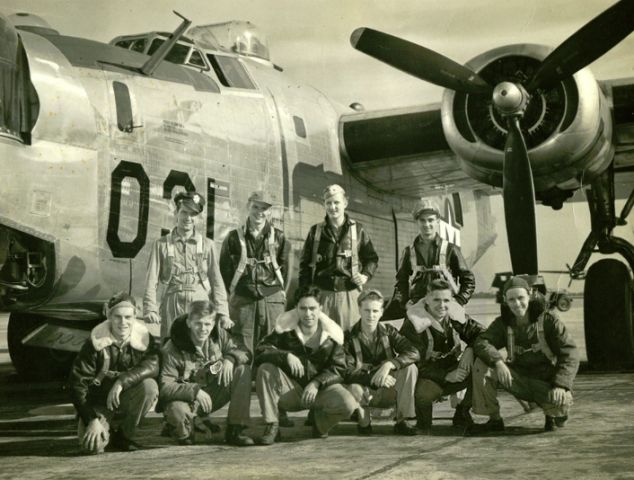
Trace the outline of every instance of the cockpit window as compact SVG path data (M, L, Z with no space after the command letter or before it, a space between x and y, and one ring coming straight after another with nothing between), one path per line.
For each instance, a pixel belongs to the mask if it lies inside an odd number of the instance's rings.
M197 50L193 50L191 55L187 63L190 65L196 66L204 69L208 69L207 65L206 65L201 53Z
M193 39L194 43L204 50L221 50L236 53L240 55L259 58L263 60L270 61L270 55L267 38L255 25L247 21L232 21L223 23L203 25L191 28L188 32L188 36Z
M180 65L187 65L206 70L209 69L204 60L202 55L199 50L188 45L177 43L172 48L164 60ZM162 38L155 38L152 42L148 51L147 54L151 56L166 40Z
M248 89L255 89L255 86L249 77L246 70L236 58L220 55L207 54L207 57L211 64L220 82L226 87Z
M144 38L135 40L130 49L136 52L143 53L146 47L146 40L147 39Z
M133 40L124 40L117 42L115 45L118 47L126 49L129 49L131 45L133 42Z
M176 43L172 48L168 54L164 59L170 62L181 65L185 63L191 47ZM146 54L150 56L155 53L158 49L166 40L159 38L157 38L152 41L150 48Z

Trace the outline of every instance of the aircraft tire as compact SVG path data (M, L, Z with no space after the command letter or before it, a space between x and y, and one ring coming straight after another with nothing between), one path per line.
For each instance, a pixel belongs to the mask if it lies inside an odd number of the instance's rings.
M10 313L7 336L9 353L13 364L20 378L31 380L54 380L66 378L69 372L75 354L71 352L23 345L21 340L47 320L43 317L24 313Z
M632 304L633 292L631 275L626 265L615 259L603 259L590 266L585 280L584 297L584 320L586 344L588 361L592 368L606 370L615 370L634 364L634 334Z
M557 299L556 303L557 309L563 312L570 310L572 301L571 302L571 298L564 294L560 294Z

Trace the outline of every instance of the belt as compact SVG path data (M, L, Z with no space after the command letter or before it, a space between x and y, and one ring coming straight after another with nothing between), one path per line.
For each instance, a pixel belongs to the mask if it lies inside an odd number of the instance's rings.
M184 292L191 292L197 290L198 286L197 284L177 284L169 286L166 293Z
M349 287L349 278L347 277L337 276L333 278L332 286L333 284L333 291L343 291L354 290L354 287L352 288Z

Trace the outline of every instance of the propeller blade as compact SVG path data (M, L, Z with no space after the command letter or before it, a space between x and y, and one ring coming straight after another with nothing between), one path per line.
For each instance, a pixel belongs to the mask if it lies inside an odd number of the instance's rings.
M634 0L621 0L597 16L568 38L546 57L528 85L527 89L530 93L538 89L546 89L565 78L572 75L601 56L617 44L634 30Z
M534 275L538 274L538 268L534 189L532 171L525 141L520 129L518 117L508 117L507 123L509 132L506 140L503 173L503 195L506 225L512 266L514 274L525 274Z
M488 94L492 91L492 87L478 75L468 68L461 65L446 57L424 47L385 33L368 28L358 28L352 33L350 41L354 48L387 64L404 72L442 87L465 93L478 94Z

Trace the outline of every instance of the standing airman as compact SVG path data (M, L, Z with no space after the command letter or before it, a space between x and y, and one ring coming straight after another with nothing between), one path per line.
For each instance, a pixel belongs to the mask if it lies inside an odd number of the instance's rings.
M314 284L322 290L323 312L337 322L345 332L359 320L358 297L362 288L372 277L378 265L378 256L367 233L360 223L350 218L346 212L348 201L345 191L341 186L334 184L325 188L323 195L326 217L323 222L312 226L304 244L300 263L299 280L299 287Z
M435 202L425 199L421 199L414 208L412 214L419 227L419 233L410 245L405 248L401 258L401 262L397 272L394 299L404 309L425 297L429 283L433 280L439 278L444 280L450 285L454 299L461 305L465 305L469 300L475 289L475 277L468 267L462 255L459 247L440 237L439 232L440 212Z
M269 219L272 202L264 192L258 191L251 194L247 202L248 216L245 225L229 232L223 243L219 264L224 283L230 296L229 303L230 318L235 322L232 333L237 342L244 344L251 353L259 341L273 330L276 318L284 312L286 298L284 289L288 254L288 246L282 231L274 227Z
M204 198L196 192L180 192L173 198L176 206L176 226L172 231L155 241L150 256L146 280L146 288L143 302L145 321L149 323L161 323L161 338L165 339L169 337L172 323L176 318L186 313L190 302L197 300L212 300L218 312L218 322L225 328L230 328L232 324L229 315L226 292L219 269L217 256L213 242L195 230L195 217L204 210Z

